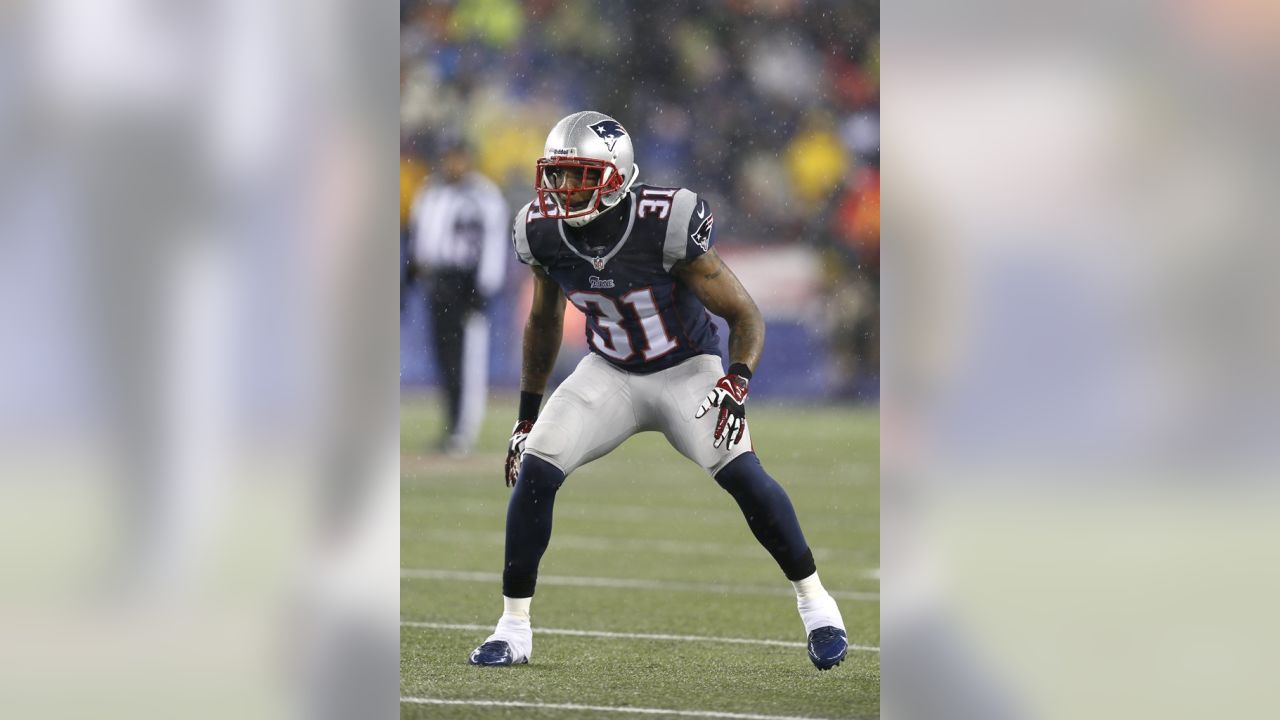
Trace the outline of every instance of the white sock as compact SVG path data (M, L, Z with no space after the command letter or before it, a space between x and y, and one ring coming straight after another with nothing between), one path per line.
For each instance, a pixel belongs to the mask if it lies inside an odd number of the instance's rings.
M509 616L526 621L530 621L530 608L532 598L512 598L504 596L504 616Z
M531 598L509 598L504 596L504 611L498 622L494 632L486 641L499 640L505 641L511 646L517 662L529 659L532 651L532 634L529 613Z
M797 607L805 627L806 635L819 627L833 626L844 629L842 617L835 601L822 585L816 572L805 579L793 582L797 595Z
M828 594L824 587L823 587L816 571L812 575L792 583L795 589L798 600L804 600L810 598L817 598Z

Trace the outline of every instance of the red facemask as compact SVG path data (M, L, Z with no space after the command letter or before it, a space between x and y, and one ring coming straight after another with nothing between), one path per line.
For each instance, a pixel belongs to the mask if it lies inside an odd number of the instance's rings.
M561 219L585 216L599 210L602 195L620 190L623 180L613 163L596 159L573 157L539 158L536 169L535 184L540 211L545 216Z

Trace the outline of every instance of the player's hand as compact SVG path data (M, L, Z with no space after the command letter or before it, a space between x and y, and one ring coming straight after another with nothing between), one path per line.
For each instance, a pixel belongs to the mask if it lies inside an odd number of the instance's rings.
M515 487L527 438L533 427L533 420L522 420L517 422L513 428L512 435L509 441L504 476L507 487Z
M713 406L720 409L714 435L714 447L719 448L723 442L730 451L742 438L746 430L745 405L747 399L749 379L740 375L731 373L719 380L698 408L695 418L702 418Z

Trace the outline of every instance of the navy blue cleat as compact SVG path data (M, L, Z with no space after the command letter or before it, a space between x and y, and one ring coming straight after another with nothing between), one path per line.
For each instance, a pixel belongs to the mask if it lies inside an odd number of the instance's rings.
M848 645L846 632L842 629L832 626L828 626L814 629L808 636L808 654L814 665L820 670L827 670L840 664L846 656Z
M528 663L527 657L516 660L515 655L509 643L499 640L492 640L484 643L473 651L468 658L468 663L472 665L487 666L510 666L514 664Z

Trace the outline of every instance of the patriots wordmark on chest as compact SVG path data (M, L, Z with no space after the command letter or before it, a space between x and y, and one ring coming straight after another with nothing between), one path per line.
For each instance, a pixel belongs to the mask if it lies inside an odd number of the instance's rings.
M615 279L603 279L596 276L589 276L589 283L591 289L611 289L615 287Z

